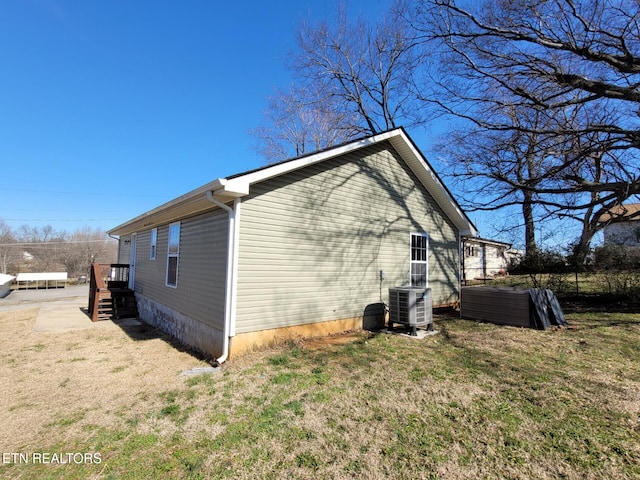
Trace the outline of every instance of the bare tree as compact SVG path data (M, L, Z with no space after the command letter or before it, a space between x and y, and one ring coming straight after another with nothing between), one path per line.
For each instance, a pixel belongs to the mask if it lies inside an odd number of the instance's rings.
M103 230L86 227L75 231L69 238L69 241L59 247L59 261L64 265L67 272L72 276L88 275L91 263L95 262L100 263L110 263L114 262L117 256L117 242L107 236Z
M110 263L116 260L117 254L117 242L110 238L101 229L81 228L69 234L64 231L56 231L50 226L40 227L21 225L16 235L5 222L0 219L0 272L13 274L22 271L53 271L63 270L68 272L71 277L87 274L90 265L93 261Z
M15 261L17 253L14 244L16 240L11 228L4 220L0 218L0 273L7 274Z
M599 212L640 193L640 178L638 114L640 71L640 4L631 0L594 0L587 2L557 0L524 2L488 1L474 3L449 0L421 0L407 18L431 50L436 41L442 49L443 68L433 80L439 85L441 96L422 99L469 123L474 132L489 132L498 139L493 146L493 153L498 154L513 141L525 140L519 151L526 157L533 142L538 171L532 176L521 177L519 169L495 171L495 155L486 157L484 162L475 162L474 167L482 176L504 184L504 188L519 192L523 208L532 197L545 213L577 219L583 223L580 251L598 227ZM542 114L546 120L542 123L529 121Z
M373 134L403 125L409 127L425 123L425 118L422 111L413 108L413 78L422 64L421 54L404 21L390 11L381 21L371 24L361 19L350 21L342 5L333 24L323 21L316 25L303 22L298 29L298 49L291 57L290 68L293 73L295 83L290 91L277 94L270 103L266 115L266 125L253 131L259 142L259 149L270 161L284 152L307 153L310 148L320 148L368 134Z
M356 133L348 126L354 124L354 119L349 117L348 113L340 111L323 98L321 88L314 89L307 86L294 86L288 91L277 91L269 100L268 108L265 112L265 123L250 132L258 141L257 151L269 162L276 162L287 158L301 155L326 148L350 140Z

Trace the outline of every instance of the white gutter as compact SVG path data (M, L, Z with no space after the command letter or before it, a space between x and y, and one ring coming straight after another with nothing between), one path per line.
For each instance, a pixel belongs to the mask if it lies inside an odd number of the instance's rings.
M233 208L230 207L223 202L214 197L213 191L208 190L205 197L212 203L228 212L229 216L228 231L227 258L227 269L225 299L225 317L223 354L216 360L220 364L224 362L228 359L230 338L235 336L235 328L237 297L236 298L237 284L238 256L239 244L239 224L240 216L241 198L235 198Z

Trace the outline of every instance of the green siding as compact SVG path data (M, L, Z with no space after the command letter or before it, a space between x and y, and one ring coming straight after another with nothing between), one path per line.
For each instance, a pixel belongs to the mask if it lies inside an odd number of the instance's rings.
M130 245L131 237L132 236L129 235L120 237L119 241L118 250L118 263L125 264L129 264L130 260Z
M429 282L436 305L458 300L459 272L458 231L387 142L252 185L250 196L243 200L241 216L237 308L237 333L299 324L362 316L367 305L388 300L388 288L409 283L409 244L411 232L426 232L430 235ZM380 284L379 271L385 270L386 279Z
M225 291L227 238L228 234L228 215L220 210L181 220L180 247L177 288L165 287L167 262L168 234L169 224L157 227L157 239L156 260L150 260L150 250L151 230L139 232L137 238L135 283L136 292L202 323L223 330Z

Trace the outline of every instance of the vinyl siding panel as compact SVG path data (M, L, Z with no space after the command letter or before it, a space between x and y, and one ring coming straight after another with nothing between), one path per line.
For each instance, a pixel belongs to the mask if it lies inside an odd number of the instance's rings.
M367 305L388 300L388 288L409 283L410 233L429 233L429 285L433 291L434 303L443 304L457 301L459 284L458 232L392 147L385 142L253 185L249 196L243 200L241 217L236 329L238 333L309 323L362 316ZM380 270L384 270L387 278L380 283Z
M129 264L130 260L130 247L131 235L120 237L119 241L118 250L118 263L125 264Z
M228 215L220 210L216 210L181 221L177 288L166 287L166 278L169 224L157 227L157 251L155 260L150 259L151 230L139 232L137 236L135 291L197 321L218 329L223 330L226 269L226 259L228 228Z
M501 270L506 270L508 267L508 261L505 253L507 249L491 245L473 245L474 248L473 255L467 255L464 260L465 268L466 280L480 279L496 275Z

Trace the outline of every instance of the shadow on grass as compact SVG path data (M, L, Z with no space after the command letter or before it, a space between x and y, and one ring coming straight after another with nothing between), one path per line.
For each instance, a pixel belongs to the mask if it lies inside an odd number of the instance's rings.
M116 325L134 341L143 341L159 339L163 341L178 351L186 353L197 359L211 364L215 364L215 358L205 354L196 349L184 344L168 334L164 333L159 329L137 318L127 318L113 319L109 319L99 320L99 322L110 322ZM80 310L91 320L87 307L81 307Z
M617 296L605 294L594 294L592 295L574 295L570 296L564 295L560 296L559 300L565 313L640 313L640 305L638 302L623 296Z

